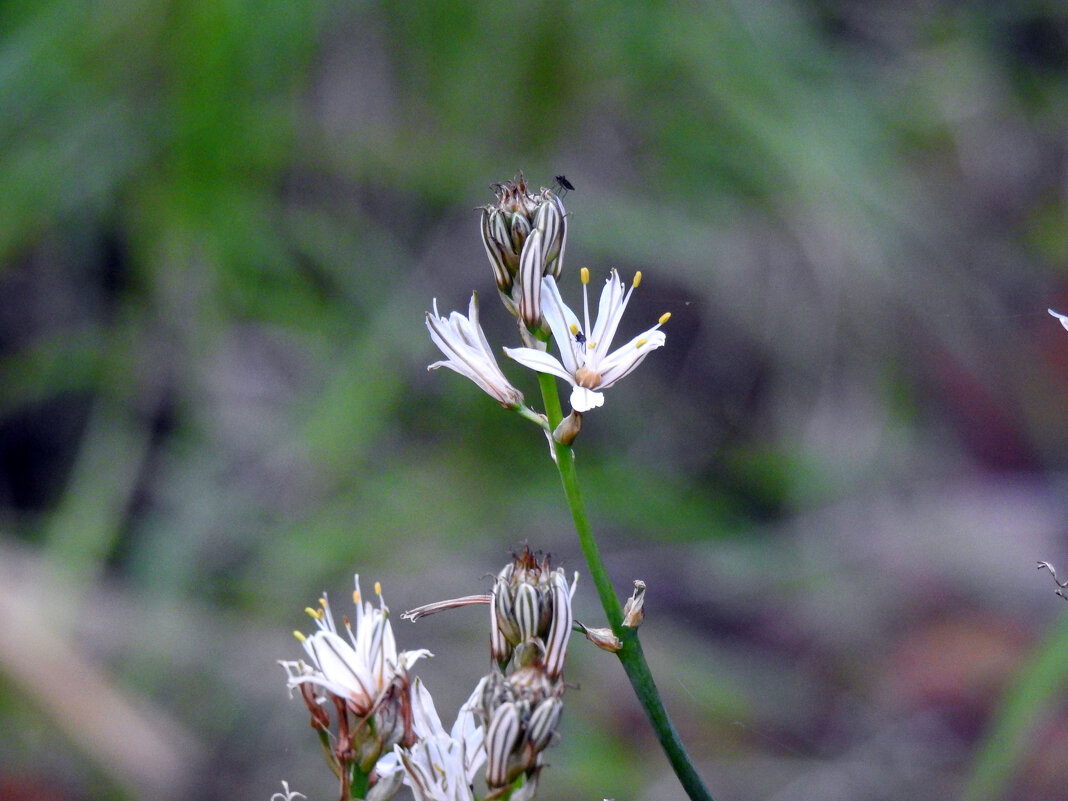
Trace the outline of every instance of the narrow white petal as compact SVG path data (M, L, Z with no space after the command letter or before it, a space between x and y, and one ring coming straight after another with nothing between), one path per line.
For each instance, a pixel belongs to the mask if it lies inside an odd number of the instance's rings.
M619 279L617 271L613 269L600 296L597 321L592 332L589 336L594 345L596 357L594 369L599 372L598 366L604 354L608 353L629 298L629 293L625 293L624 283Z
M306 642L315 662L326 680L346 689L344 694L355 700L371 701L375 694L373 678L365 666L361 664L356 652L339 636L327 631L320 631L308 638Z
M665 344L666 336L663 332L655 329L650 329L636 337L606 357L600 364L600 371L601 379L600 388L608 388L634 370L644 359L649 353Z
M554 278L550 275L543 279L542 313L549 325L560 352L560 359L566 370L572 374L585 363L585 346L577 343L571 329L584 331L576 315L563 301Z
M415 733L421 738L425 738L438 735L445 736L445 731L439 717L430 693L420 679L416 678L412 686L411 698L412 704L412 720Z
M1059 320L1064 328L1068 331L1068 316L1057 312L1052 309L1048 309L1049 314L1050 314Z
M544 352L531 348L507 348L503 350L509 357L529 368L539 372L552 374L564 379L573 384L575 380L571 372L567 370L561 362L554 357Z

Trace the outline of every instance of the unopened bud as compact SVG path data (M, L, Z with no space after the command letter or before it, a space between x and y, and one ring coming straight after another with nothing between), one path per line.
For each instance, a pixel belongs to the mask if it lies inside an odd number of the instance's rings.
M498 202L482 208L481 231L484 245L502 301L509 311L520 318L528 329L535 330L541 326L540 298L541 278L546 275L561 276L566 240L566 212L560 198L549 188L534 194L529 193L524 177L520 173L515 179L493 186Z
M528 237L520 255L518 278L521 284L520 317L528 329L539 328L541 319L541 308L540 304L542 283L541 282L545 262L542 247L543 236L540 230L535 230Z
M569 585L562 569L551 570L547 558L538 561L527 548L499 573L494 585L491 608L491 655L503 670L515 650L523 644L522 665L541 661L547 674L554 680L561 675L572 624L571 597L576 583Z
M485 746L487 755L486 782L492 790L510 785L521 775L526 775L528 779L540 769L540 753L551 743L562 712L563 681L551 681L539 667L520 668L506 678L498 673L490 674L484 682L479 713L486 722Z
M563 253L566 242L566 217L562 201L549 190L544 190L542 196L544 200L535 213L534 226L544 234L542 242L545 274L551 274L558 279L562 271Z

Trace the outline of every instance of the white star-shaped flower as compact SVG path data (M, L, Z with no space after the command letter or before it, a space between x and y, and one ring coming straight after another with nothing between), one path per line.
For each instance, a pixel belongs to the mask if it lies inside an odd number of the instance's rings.
M555 280L551 275L543 277L542 298L542 313L549 325L560 352L559 359L542 351L525 347L504 349L507 355L534 370L564 378L573 388L570 399L571 407L579 413L601 406L605 400L601 391L611 386L635 369L649 353L665 344L666 335L658 328L669 320L670 314L663 314L656 325L640 334L615 350L610 350L616 331L633 290L641 281L641 272L637 273L630 289L626 289L616 270L612 270L600 297L596 322L591 328L587 287L589 280L588 268L581 271L584 300L584 326L562 299Z
M320 630L307 637L297 634L312 663L288 661L279 662L288 672L288 685L292 688L304 684L311 684L345 700L353 711L360 715L367 715L374 710L380 698L398 675L404 675L418 659L431 653L424 649L398 653L388 614L377 583L375 589L380 601L378 609L361 599L358 575L356 575L354 597L356 612L355 625L344 619L348 640L339 635L325 593L320 600L320 608L307 610Z
M472 293L468 318L455 311L447 318L441 317L438 312L435 299L433 303L433 313L426 313L426 325L434 342L447 358L429 365L428 369L447 367L471 380L506 408L515 408L523 402L522 393L511 385L500 369L478 321L477 293Z

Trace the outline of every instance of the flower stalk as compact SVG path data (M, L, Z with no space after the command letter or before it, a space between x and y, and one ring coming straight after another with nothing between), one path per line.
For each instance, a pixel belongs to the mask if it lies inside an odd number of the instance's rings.
M553 440L555 459L567 501L589 571L612 631L622 644L616 653L643 709L677 777L691 801L714 801L699 776L663 704L643 652L636 628L624 626L623 608L612 586L599 551L583 501L571 446ZM550 428L555 429L564 418L554 376L540 372L538 376Z

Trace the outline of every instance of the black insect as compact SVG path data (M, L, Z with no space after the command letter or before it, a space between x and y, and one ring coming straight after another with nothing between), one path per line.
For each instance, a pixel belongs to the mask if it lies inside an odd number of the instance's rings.
M559 187L562 193L568 191L574 191L575 187L571 183L563 174L554 176L554 180Z
M580 345L585 345L586 341L586 337L582 331L579 331L574 334L576 343Z

